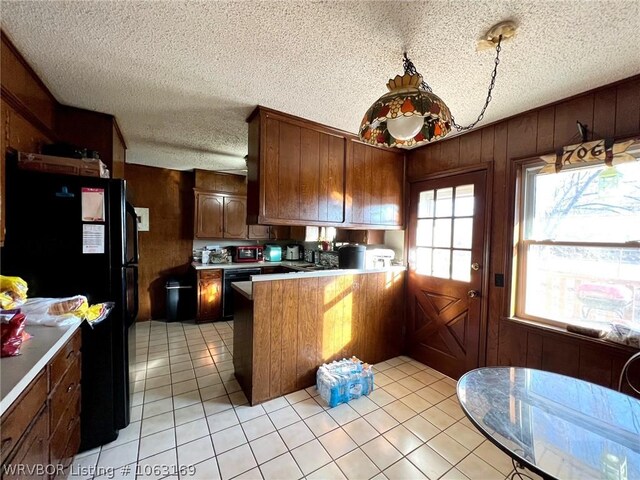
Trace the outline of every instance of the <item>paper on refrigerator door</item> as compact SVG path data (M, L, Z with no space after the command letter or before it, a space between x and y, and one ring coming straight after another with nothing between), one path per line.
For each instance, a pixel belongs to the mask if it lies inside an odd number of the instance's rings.
M83 254L103 254L105 251L105 226L101 225L83 224Z
M84 187L81 189L82 207L82 221L91 222L101 222L105 221L105 206L104 202L105 190L101 188L92 188Z

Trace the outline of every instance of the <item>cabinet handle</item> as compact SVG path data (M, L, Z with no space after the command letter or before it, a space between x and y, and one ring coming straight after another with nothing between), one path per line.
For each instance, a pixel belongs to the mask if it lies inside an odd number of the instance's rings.
M73 382L68 386L67 391L67 393L71 392L71 391L75 385L75 383Z
M67 429L67 430L71 430L71 429L75 422L75 418L72 418L69 422Z
M66 359L69 359L70 357L74 352L74 350L72 350L67 354Z
M1 448L4 449L6 445L10 444L13 440L12 441L12 437L8 437L4 439L3 439L1 444Z

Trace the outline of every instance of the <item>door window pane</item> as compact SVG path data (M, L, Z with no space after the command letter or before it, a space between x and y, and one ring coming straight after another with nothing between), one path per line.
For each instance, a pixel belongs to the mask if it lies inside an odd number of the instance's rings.
M433 219L423 219L417 221L417 229L416 246L433 246Z
M437 217L443 217L452 216L453 210L453 187L448 187L450 188L438 189L436 192L436 205L435 212Z
M417 248L416 269L417 273L425 275L431 275L432 271L432 248Z
M447 249L433 249L433 264L432 275L436 277L444 278L448 279L449 277L450 279L451 251Z
M452 279L461 281L466 282L470 282L471 278L471 252L464 250L454 250L452 254Z
M470 184L456 187L455 198L455 217L464 216L472 216L474 212L474 184Z
M451 219L447 218L448 219L436 219L435 223L433 239L434 246L438 247L442 247L449 248L451 245Z
M453 244L454 248L466 248L471 249L472 243L472 238L473 218L455 218L454 221L454 229Z
M418 207L418 218L433 217L435 208L434 197L434 190L420 192Z

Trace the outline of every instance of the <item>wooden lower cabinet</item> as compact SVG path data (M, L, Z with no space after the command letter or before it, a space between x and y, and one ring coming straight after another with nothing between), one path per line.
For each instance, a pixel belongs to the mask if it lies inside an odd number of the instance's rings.
M300 278L254 282L252 301L237 293L234 299L234 351L233 360L236 377L249 401L253 405L314 385L317 368L324 363L355 356L368 363L377 363L401 354L404 340L404 271Z
M48 433L49 413L45 404L34 419L27 430L23 435L14 452L5 465L3 465L2 474L2 479L48 479L51 472L51 468L46 468L49 463L48 446L49 442Z
M81 373L81 332L79 328L68 341L57 353L51 361L35 378L1 418L2 445L0 452L2 460L2 470L0 475L2 479L50 479L66 477L65 469L69 466L80 445Z
M214 269L210 270L196 270L197 282L197 303L196 322L204 322L215 321L221 318L222 314L222 269Z

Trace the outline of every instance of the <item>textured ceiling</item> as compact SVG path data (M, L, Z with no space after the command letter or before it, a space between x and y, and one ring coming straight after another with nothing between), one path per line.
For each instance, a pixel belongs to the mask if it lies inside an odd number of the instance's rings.
M386 91L385 82L402 71L401 54L405 50L437 94L447 102L460 124L470 123L478 113L485 98L494 52L475 52L476 40L493 24L509 18L520 24L517 37L504 45L496 89L483 123L491 122L640 72L640 4L639 0L503 1L498 0L398 2L394 1L222 2L144 1L2 1L2 27L60 102L116 115L128 145L128 162L182 169L242 169L247 149L246 117L257 103L356 133L362 115L376 98Z

